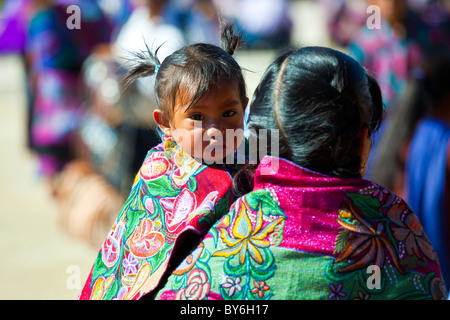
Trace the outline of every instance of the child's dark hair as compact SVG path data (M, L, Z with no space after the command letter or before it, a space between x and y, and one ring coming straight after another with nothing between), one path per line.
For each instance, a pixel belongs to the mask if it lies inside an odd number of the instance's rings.
M155 85L156 101L159 107L169 116L173 113L179 91L183 89L188 96L182 98L189 99L188 109L195 105L209 89L218 85L221 80L236 81L239 90L239 94L242 102L246 101L246 88L244 78L240 66L232 56L237 49L242 45L242 35L237 33L233 25L227 23L221 30L221 48L212 44L199 43L186 46L176 51L164 59L161 64L157 57L159 47L153 52L147 47L146 51L135 53L136 62L124 78L125 89L138 78L152 75L156 73Z
M279 150L279 157L289 160L308 169L331 176L345 178L361 178L360 131L364 127L369 128L369 137L379 128L384 112L380 87L374 77L354 59L339 51L322 47L306 47L296 51L286 53L275 60L268 68L255 92L250 108L248 128L257 134L261 129L278 130L280 141L268 141L267 154L274 155L271 145L278 142Z

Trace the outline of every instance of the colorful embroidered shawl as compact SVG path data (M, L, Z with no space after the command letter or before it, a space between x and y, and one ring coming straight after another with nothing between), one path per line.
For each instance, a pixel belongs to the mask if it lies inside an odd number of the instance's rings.
M231 211L216 223L202 242L173 273L164 289L159 291L156 299L230 299L234 300L253 299L257 300L274 299L439 299L447 296L435 253L417 218L404 201L389 191L369 181L361 179L338 179L309 171L285 160L279 159L278 171L274 169L272 157L264 157L255 174L255 189L233 204ZM269 174L262 175L262 169L269 170Z
M135 180L130 193L100 251L79 298L84 299L139 299L156 288L167 270L181 262L189 251L184 254L180 251L181 259L177 261L176 249L179 243L183 243L182 249L191 250L197 246L196 237L203 236L220 217L227 213L233 200L232 175L238 165L207 166L196 161L187 154L172 140L163 138L165 142L150 150ZM192 249L188 243L193 243Z

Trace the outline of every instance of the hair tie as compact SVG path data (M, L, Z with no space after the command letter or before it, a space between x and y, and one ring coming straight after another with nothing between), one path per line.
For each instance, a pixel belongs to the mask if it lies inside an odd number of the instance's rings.
M160 68L160 65L156 65L158 66L155 66L154 73L156 76Z

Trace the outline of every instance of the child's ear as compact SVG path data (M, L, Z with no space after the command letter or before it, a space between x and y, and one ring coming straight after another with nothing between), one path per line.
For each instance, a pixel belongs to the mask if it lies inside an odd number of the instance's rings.
M153 117L155 121L165 136L170 137L172 132L169 120L163 111L164 110L159 109L155 109L153 112Z

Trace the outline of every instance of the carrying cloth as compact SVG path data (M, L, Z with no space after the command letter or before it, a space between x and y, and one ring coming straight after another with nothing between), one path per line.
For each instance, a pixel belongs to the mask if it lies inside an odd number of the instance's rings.
M286 160L265 156L255 172L255 186L253 191L238 199L227 214L214 225L202 242L174 272L164 288L158 292L156 299L229 299L233 300L300 299L328 300L351 299L443 299L447 297L447 290L442 280L436 254L415 215L403 200L385 188L363 179L340 179L310 171Z
M201 239L218 219L228 212L234 196L233 175L240 166L237 160L235 164L213 165L209 166L195 160L182 150L172 139L162 136L163 142L149 151L136 177L129 195L99 252L79 299L137 299L151 296L151 292L164 283L166 272L169 276L171 271L186 257L190 250L196 247Z

